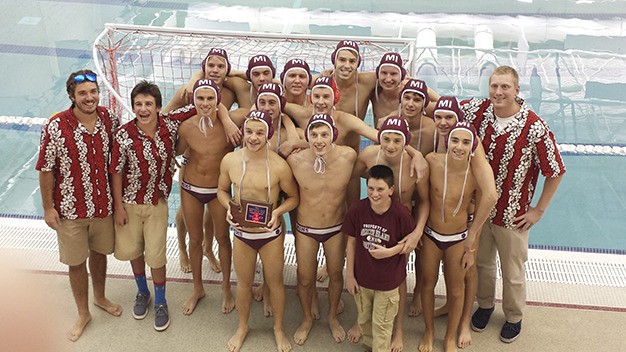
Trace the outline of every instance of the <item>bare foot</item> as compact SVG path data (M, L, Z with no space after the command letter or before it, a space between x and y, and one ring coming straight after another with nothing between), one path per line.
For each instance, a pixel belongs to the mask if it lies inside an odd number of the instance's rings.
M262 301L264 297L263 296L264 283L262 283L258 286L257 287L253 287L253 297L255 301Z
M439 307L437 307L434 311L434 318L449 314L448 313L448 309L447 304L446 302L443 306Z
M402 352L403 350L403 334L402 330L398 329L394 333L392 337L391 344L391 352Z
M422 314L421 296L419 295L420 294L416 295L414 293L412 301L409 307L409 311L408 313L409 317L417 317Z
M111 301L106 298L102 298L104 299L98 300L99 301L94 300L94 305L104 310L108 313L114 316L118 317L122 314L123 310L121 306L121 305L118 304Z
M360 327L356 321L353 326L349 329L347 333L347 340L353 343L358 343L362 336Z
M230 352L236 352L240 351L241 348L249 330L247 327L244 329L240 327L236 332L229 340L227 345Z
M470 346L472 342L471 331L469 324L463 324L460 328L460 332L459 333L457 346L462 349Z
M228 290L222 292L222 313L227 314L231 312L235 307L235 300L233 295L230 289L226 289Z
M277 331L275 329L274 333L277 346L277 351L280 352L288 352L292 350L292 347L288 339L285 334L283 330Z
M308 337L308 335L312 327L313 322L312 320L310 321L302 321L302 322L294 334L294 342L298 345L303 345Z
M212 271L216 273L220 273L222 271L220 262L219 261L215 256L215 255L212 250L207 250L206 248L204 251L204 256L206 256L209 261L210 267Z
M328 324L331 331L331 333L335 342L340 343L344 341L346 337L346 334L344 329L336 318L337 317L330 318L329 316L328 320Z
M418 349L419 352L432 352L433 350L434 338L434 333L432 332L425 332L422 339L419 344Z
M86 325L90 322L91 318L91 314L87 314L86 316L79 316L79 317L76 321L72 327L67 333L67 337L70 341L74 342L78 340L82 334Z
M444 340L444 352L456 352L457 350L455 339L450 339L452 340Z
M325 263L322 267L318 268L316 275L316 277L317 281L321 282L325 281L328 276L327 271Z
M180 270L185 273L190 273L191 271L190 263L189 261L189 257L186 251L187 250L179 250L179 260Z
M339 314L343 313L344 309L344 303L343 299L340 298L340 300L337 306L337 315L339 315Z
M184 304L183 307L182 311L184 315L191 315L195 309L196 306L200 299L202 299L205 295L205 291L203 290L200 292L196 292L194 289L194 291Z

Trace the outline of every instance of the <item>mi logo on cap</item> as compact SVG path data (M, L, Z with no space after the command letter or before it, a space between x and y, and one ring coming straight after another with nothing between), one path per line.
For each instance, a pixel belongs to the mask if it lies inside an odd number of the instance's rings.
M252 111L249 113L249 117L251 118L262 119L263 115L264 114L260 111Z
M211 54L215 53L225 56L226 54L225 50L218 48L212 48L210 52Z
M341 43L346 46L356 47L356 42L348 40L345 40Z
M253 56L252 61L253 63L262 62L267 62L266 58L267 57L263 55L259 55L254 57Z
M260 88L259 90L267 90L265 89L274 90L275 88L275 84L273 83L264 83Z
M452 101L447 99L440 99L437 105L437 108L446 108L451 109L452 107Z
M316 79L316 83L329 84L330 84L330 77L322 76L324 77L319 77Z
M399 56L395 54L387 54L384 59L384 61L392 62L397 63L398 63Z
M389 125L394 125L400 127L402 126L402 121L405 121L405 119L390 118L386 120L386 124Z
M409 87L411 88L415 88L422 89L424 88L423 83L422 81L416 80L411 80L410 83Z
M292 59L291 62L293 65L303 65L305 64L304 60L298 59Z

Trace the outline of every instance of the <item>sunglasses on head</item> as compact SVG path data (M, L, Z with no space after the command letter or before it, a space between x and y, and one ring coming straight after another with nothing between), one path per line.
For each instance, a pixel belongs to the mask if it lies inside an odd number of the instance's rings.
M96 74L88 73L84 74L79 74L75 76L74 77L73 79L74 83L81 83L86 81L93 82L97 82L97 78Z

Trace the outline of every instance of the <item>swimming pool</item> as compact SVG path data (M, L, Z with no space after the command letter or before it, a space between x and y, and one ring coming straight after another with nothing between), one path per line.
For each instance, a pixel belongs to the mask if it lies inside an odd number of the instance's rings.
M3 155L0 161L0 214L15 216L38 217L43 214L38 187L38 176L34 168L37 156L40 122L9 118L4 116L21 116L35 118L46 118L56 111L67 108L69 104L64 88L64 80L70 72L86 67L92 68L91 45L106 21L150 25L207 28L217 23L205 12L208 5L183 2L162 2L150 8L121 1L83 4L70 1L25 1L18 9L3 3L0 7L16 17L5 23L15 23L8 27L0 44L0 65L5 68L4 83L0 88L0 142ZM547 66L548 70L539 73L544 80L544 100L541 107L541 113L551 126L559 142L570 147L563 155L568 171L545 217L531 233L530 243L536 248L550 248L626 254L626 238L621 232L626 226L624 218L626 179L622 176L626 170L626 158L620 152L595 154L594 145L607 145L620 147L626 145L626 103L586 97L565 79L560 84L565 90L556 91L557 77L553 66ZM560 66L562 75L585 81L622 84L621 77L599 74L587 78L579 65L585 60L572 62L570 67ZM454 38L441 29L437 44L443 47L457 45L461 40L467 45L471 38ZM79 14L72 30L68 31L63 18L68 14ZM459 89L457 81L447 84L441 83L439 88L444 92L453 92ZM179 200L178 189L174 187L170 203L171 208L176 210ZM340 27L344 35L364 35L354 28ZM521 82L523 90L529 90L531 82ZM575 99L563 100L563 93L572 95ZM559 46L551 37L547 42L553 47ZM575 149L581 143L589 147L588 151L584 148ZM509 44L496 40L496 45L505 46ZM614 61L624 60L616 54ZM453 64L443 64L443 68L450 68ZM169 213L173 223L174 210ZM373 25L369 35L376 31ZM469 93L473 87L465 86ZM602 68L597 62L593 67ZM443 48L439 56L444 57Z

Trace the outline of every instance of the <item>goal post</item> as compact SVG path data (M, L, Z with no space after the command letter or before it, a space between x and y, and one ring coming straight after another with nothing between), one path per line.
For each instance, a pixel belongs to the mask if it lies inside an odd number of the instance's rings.
M414 40L407 38L351 37L319 35L261 33L143 26L112 24L106 24L104 30L97 38L93 47L93 54L96 70L101 77L106 91L103 95L102 104L110 107L126 121L132 117L129 94L135 84L144 79L154 82L160 87L165 102L171 98L177 89L188 82L194 72L200 69L201 62L210 48L217 47L225 49L228 53L231 64L234 69L245 70L250 57L260 53L268 55L280 73L284 65L289 59L296 58L305 59L313 72L317 73L332 67L330 57L338 41L345 39L356 41L360 47L362 61L359 71L373 71L384 53L390 51L400 52L404 60L404 66L410 71L414 53Z

